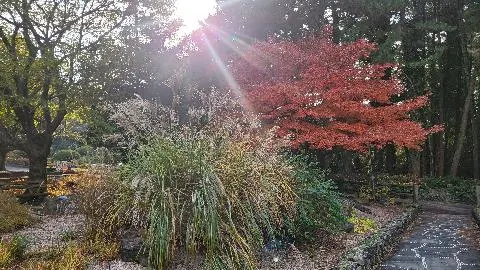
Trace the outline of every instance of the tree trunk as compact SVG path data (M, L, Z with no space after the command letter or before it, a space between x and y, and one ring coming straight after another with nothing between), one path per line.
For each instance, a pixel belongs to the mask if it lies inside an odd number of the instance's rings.
M343 168L344 172L346 175L350 175L352 172L352 154L351 152L347 150L343 150L343 156L342 154L343 160Z
M376 150L373 146L370 146L367 173L370 179L370 183L373 196L373 200L376 201L379 199L376 197L377 193L377 184L375 172L375 162L376 154L375 156Z
M46 181L47 177L46 171L47 163L48 153L44 153L42 154L40 153L36 156L30 158L29 167L29 174L28 187L25 193L28 194L39 194L47 192L47 185Z
M50 149L52 142L52 136L43 134L42 135L36 136L35 140L28 140L26 147L29 160L28 188L25 190L25 194L33 195L38 194L42 194L47 192L47 175L46 170L47 164L47 160L50 153Z
M476 187L476 195L477 207L480 207L480 177L479 150L480 152L479 143L478 130L477 119L476 115L475 106L472 107L471 114L472 138L473 142L473 159L474 175L474 179Z
M386 172L391 175L395 174L396 160L395 146L392 144L388 144L385 148L385 164Z
M473 69L470 78L469 87L466 99L465 100L461 121L460 129L457 136L457 143L450 171L451 177L456 177L458 173L458 169L460 161L461 156L463 149L469 116L473 97L473 94L476 87L476 80L474 74L475 74Z
M446 133L445 131L441 131L434 135L436 143L436 156L435 160L436 166L435 170L436 174L434 174L438 177L443 177L445 173L445 148L446 150L445 143L445 139ZM440 121L443 121L443 114L442 112L442 116Z
M410 151L409 154L410 154L411 166L411 173L413 180L413 195L414 195L413 199L415 203L419 201L419 191L418 193L419 187L419 180L421 171L420 160L420 153L419 153L415 151Z
M9 149L0 146L0 171L5 171L6 169L5 162L6 164L6 156L9 151L7 150Z
M428 138L429 144L428 143L429 159L429 170L428 174L430 177L434 177L435 175L435 160L434 143L433 136L431 136Z
M480 177L479 150L479 146L478 127L475 120L475 119L472 118L472 126L473 152L474 178L477 182L480 181Z
M334 44L335 43L339 43L340 39L339 20L339 16L337 12L337 1L333 0L329 2L332 12L332 23L333 31L332 36Z

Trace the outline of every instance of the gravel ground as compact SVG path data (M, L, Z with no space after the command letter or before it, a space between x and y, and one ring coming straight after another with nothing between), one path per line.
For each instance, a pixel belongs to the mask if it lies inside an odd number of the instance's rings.
M90 270L145 270L149 269L138 264L130 262L125 262L118 260L114 260L116 261L106 262L101 262L95 263L87 269Z
M66 244L66 242L62 240L62 235L74 233L78 233L82 230L83 216L79 215L59 215L55 216L49 215L41 215L43 216L38 216L39 222L35 223L33 226L19 230L15 232L7 234L1 236L2 239L8 239L15 235L21 235L27 238L29 242L27 249L27 253L43 251L52 247L60 247ZM138 264L130 262L125 262L118 260L108 262L97 262L92 264L87 270L145 270L149 269Z
M46 215L44 216L39 216L39 222L30 227L19 230L15 232L4 235L1 237L7 239L15 235L20 235L24 236L28 239L29 243L27 248L27 252L33 252L42 251L50 247L60 246L66 243L60 238L66 233L79 232L82 228L83 217L80 215L70 215L52 216Z

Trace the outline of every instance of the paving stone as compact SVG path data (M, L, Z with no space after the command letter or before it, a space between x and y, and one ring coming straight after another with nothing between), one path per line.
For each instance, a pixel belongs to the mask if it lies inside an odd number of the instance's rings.
M398 249L392 257L382 265L381 269L385 270L394 269L423 269L442 270L457 269L461 270L480 269L480 252L468 244L460 235L460 230L472 223L469 222L470 216L462 214L458 215L453 214L434 214L430 212L424 212L419 216L424 221L419 224L409 238L402 240Z
M480 269L480 265L462 265L461 270L478 270Z

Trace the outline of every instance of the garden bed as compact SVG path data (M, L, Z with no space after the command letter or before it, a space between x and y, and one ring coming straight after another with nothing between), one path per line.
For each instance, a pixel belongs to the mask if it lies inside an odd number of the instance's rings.
M262 257L260 268L262 270L268 270L279 269L284 270L335 269L341 260L346 255L348 251L353 249L360 244L376 234L376 230L381 231L388 225L390 220L401 217L405 211L405 207L400 206L367 205L366 207L371 213L362 212L357 210L356 213L358 217L372 220L376 225L376 229L363 233L348 233L344 232L333 234L318 235L318 239L314 243L295 246L291 245L287 250L275 252L265 252Z
M299 269L333 269L349 251L379 234L375 231L383 232L385 228L391 228L389 221L404 216L405 208L400 206L369 205L362 209L366 212L355 210L355 216L360 219L371 220L376 227L363 233L350 233L342 232L333 234L319 232L315 241L308 244L302 243L295 245L291 244L285 250L263 251L260 255L259 269L263 270L284 269L292 270ZM21 266L28 264L32 259L36 260L42 258L41 254L51 252L56 249L62 249L70 243L68 237L72 235L79 235L82 230L83 217L76 215L41 215L36 225L19 230L15 234L25 236L29 241L27 249L27 261L22 262ZM111 261L94 260L88 263L90 269L147 269L135 262L125 262L119 259ZM180 259L172 264L168 269L177 270L198 269L201 263L200 261L186 263ZM14 234L5 234L3 238L9 238Z
M346 270L355 269L373 269L380 264L395 246L397 245L400 238L403 233L414 220L417 216L419 212L418 206L410 209L389 223L374 234L371 235L362 240L360 244L351 250L346 254L338 265L338 269Z

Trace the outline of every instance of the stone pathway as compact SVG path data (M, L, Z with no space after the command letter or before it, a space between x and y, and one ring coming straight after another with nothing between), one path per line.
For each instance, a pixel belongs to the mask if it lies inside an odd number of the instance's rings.
M424 208L424 212L420 215L418 224L414 227L413 232L408 238L401 241L399 248L396 252L393 257L382 265L381 269L387 270L402 269L421 269L444 270L454 269L469 270L480 270L480 251L471 246L460 234L461 230L468 228L470 226L476 226L472 223L470 212L463 206L457 207L450 205L445 206L428 204Z

